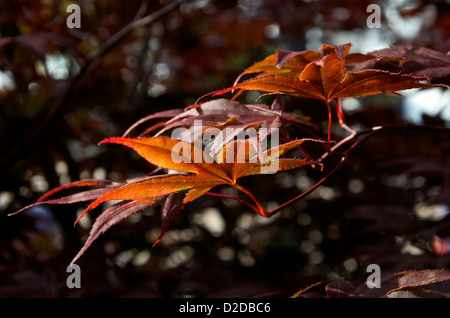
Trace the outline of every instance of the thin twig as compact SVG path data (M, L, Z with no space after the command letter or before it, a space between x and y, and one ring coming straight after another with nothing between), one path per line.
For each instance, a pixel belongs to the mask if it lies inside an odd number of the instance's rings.
M91 56L87 63L83 66L77 76L67 81L49 110L45 118L39 122L39 125L24 139L20 145L9 151L2 159L0 163L0 168L6 170L23 156L23 152L40 143L35 142L40 139L42 135L50 125L57 117L62 107L70 98L85 82L100 64L101 58L114 48L124 38L130 33L136 29L152 23L166 16L178 8L183 3L187 0L178 0L169 4L157 11L140 19L134 21L125 26L115 34L96 51Z
M345 161L347 157L343 156L342 158L341 156L341 161L329 172L319 181L316 183L306 191L302 193L294 198L282 204L276 208L270 211L266 211L267 218L272 216L281 210L290 205L305 197L311 193L315 190L327 180L336 172L341 168Z
M171 13L175 10L183 3L188 0L178 0L169 4L157 11L137 20L131 22L121 29L110 38L97 50L92 53L90 57L90 63L86 67L83 74L90 74L98 65L97 61L101 60L104 56L120 43L120 41L132 32L137 29L150 24L166 16ZM81 78L79 82L82 82Z
M216 193L211 192L207 192L204 194L211 196L212 196L229 199L235 200L246 205L252 209L253 211L257 210L256 206L254 206L248 202L242 199L235 197L227 195Z
M379 126L355 133L352 138L347 138L344 143L340 143L338 147L335 150L343 146L347 143L359 137L362 137L350 146L345 152L341 158L341 161L319 181L306 191L279 206L271 211L266 211L267 218L272 216L284 208L307 196L315 190L333 175L342 167L346 160L354 150L358 148L361 144L376 134L392 130L413 131L411 130L443 133L450 133L450 129L444 127L425 125L397 124L392 125L384 126Z

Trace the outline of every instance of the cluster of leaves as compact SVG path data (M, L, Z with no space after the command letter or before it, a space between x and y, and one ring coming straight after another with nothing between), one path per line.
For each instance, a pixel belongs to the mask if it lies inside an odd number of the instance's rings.
M8 150L0 160L2 192L16 196L1 212L12 212L38 198L44 190L33 187L34 176L44 176L51 187L82 178L96 167L105 167L114 181L123 181L122 176L148 171L148 162L136 160L133 156L113 156L121 147L90 146L105 138L122 134L132 120L160 110L177 105L189 105L204 93L232 83L238 71L265 56L275 47L302 49L311 45L313 29L319 28L325 32L321 42L334 41L334 33L366 27L366 2L349 1L344 9L341 2L332 0L307 3L287 0L282 3L267 1L177 1L164 8L164 1L144 1L140 3L84 1L82 7L82 30L70 30L65 27L65 6L62 2L35 1L31 4L20 1L7 1L0 5L3 14L0 24L1 69L14 78L15 87L0 91L2 148ZM409 207L412 201L405 192L386 191L369 177L385 153L401 157L405 145L416 145L407 161L398 163L407 171L434 181L441 190L438 203L448 203L448 165L442 160L448 152L445 139L418 136L405 142L380 133L387 139L370 138L376 141L361 160L353 153L351 165L338 165L345 177L335 184L327 177L334 164L320 159L327 143L304 142L296 151L306 156L308 163L324 164L324 170L307 168L307 173L327 179L327 183L344 192L353 169L367 168L352 176L367 181L363 194L348 193L350 203L343 210L340 202L321 200L325 213L318 208L313 195L294 207L297 216L306 204L311 217L320 219L320 227L326 234L326 223L346 220L348 208L351 219L364 222L346 232L341 228L341 238L325 250L326 259L314 269L328 273L332 264L341 264L348 256L381 264L383 270L395 264L396 272L409 268L439 268L447 266L448 257L412 257L401 252L393 238L383 234L423 236L428 240L438 233L444 238L449 235L444 223L413 222ZM168 119L144 129L140 136L161 135L179 127L190 127L196 119L221 128L231 127L236 133L249 127L279 127L284 142L310 137L337 140L333 135L321 136L322 98L292 99L284 92L285 101L278 97L272 105L240 103L226 99L197 104L187 109L177 109L151 115L133 125L124 137L132 133L137 126L153 119ZM433 6L435 14L423 24L421 34L413 38L403 38L399 33L397 43L413 43L439 50L433 51L421 47L399 46L368 54L346 53L345 73L372 69L430 78L431 83L448 84L448 57L442 53L448 50L448 4L417 1L413 12L400 12L402 16L429 17L421 14ZM182 281L181 285L201 285L199 296L231 289L230 295L245 294L244 282L236 278L241 290L236 291L226 269L214 267L219 259L214 250L226 244L237 215L248 216L241 208L259 211L256 201L234 197L243 204L211 198L202 198L185 207L186 212L198 211L214 203L226 216L227 230L222 236L182 243L197 250L188 267L162 273L155 266L181 246L167 242L164 253L157 248L152 249L151 271L146 266L146 279L157 280L158 294L173 295L179 292L172 281ZM2 294L33 294L29 281L38 282L42 292L55 291L50 286L55 280L41 281L39 270L26 271L22 265L35 256L30 266L47 265L46 250L57 237L46 243L42 241L45 233L33 212L44 211L44 207L34 207L18 218L9 218L2 222L1 257ZM270 220L272 226L255 226L251 241L243 245L237 240L231 243L237 254L242 247L257 259L258 270L276 274L256 280L268 282L287 268L295 269L297 276L283 276L295 290L310 283L299 279L316 279L303 271L308 267L309 253L299 255L298 243L306 238L313 225L298 230L292 223L283 223L284 213ZM88 293L111 292L107 281L100 281L113 271L120 276L115 256L123 248L148 249L149 238L142 246L135 241L145 236L137 234L159 225L159 214L145 213L140 223L122 227L127 234L120 237L120 227L89 248L103 252L114 242L121 247L104 259L85 255L82 262L97 262L85 267L86 282L100 282ZM50 273L65 265L79 247L85 226L72 227L77 206L51 206L55 220L44 219L48 227L61 225L64 232L64 248L47 268ZM298 187L279 187L281 180L294 180L298 172L288 172L274 177L256 176L239 179L240 185L266 201L294 202ZM104 231L136 210L156 204L126 200L98 219L83 250ZM63 192L52 192L38 202L56 200L62 203L76 203L81 199L94 201L121 185L107 180L82 180L78 185L100 188L92 191L58 198ZM396 121L383 103L355 114L346 114L346 122L369 127ZM169 225L168 215L175 216L189 189L167 195L163 202L163 225ZM63 57L68 64L68 79L55 77L45 60L50 56ZM303 53L278 50L279 54L272 55L272 75L277 75L276 60ZM340 56L331 45L325 51L309 53L317 62L331 53ZM68 175L61 179L54 166L61 160L68 164ZM240 277L243 266L237 258L232 261L234 277ZM297 244L288 256L282 251L288 237ZM216 138L206 149L220 151L224 145ZM178 227L185 228L186 217L171 224L175 234ZM311 156L305 148L318 145L320 154ZM259 77L264 73L245 73L233 86L250 76ZM281 37L263 36L279 26ZM314 81L315 95L321 96L321 86ZM370 107L373 99L362 99L363 104ZM383 21L383 33L392 25ZM336 97L336 107L340 111L340 97ZM95 273L88 273L86 268L97 268ZM434 150L420 152L432 144ZM291 216L292 210L287 208L282 211ZM223 196L209 191L204 195ZM265 243L269 234L272 241L269 245ZM330 102L326 106L331 111L334 105ZM264 94L274 94L259 87ZM71 191L71 186L57 190ZM291 79L279 77L282 83ZM425 69L435 73L421 73Z
M383 279L379 282L368 282L356 287L354 284L344 279L338 279L314 284L297 292L291 297L312 298L377 298L381 297L396 298L445 298L449 296L438 289L434 288L433 284L449 280L449 272L442 270L422 270L420 271L410 271L399 273Z
M255 195L237 183L237 178L263 173L264 169L275 162L279 172L306 166L322 166L321 158L278 158L291 150L296 149L305 154L302 144L306 141L324 142L318 139L291 139L286 128L287 124L303 125L304 120L293 114L284 111L282 95L322 100L328 106L328 142L331 142L331 101L347 97L357 97L382 93L394 93L401 90L416 88L427 88L443 84L431 84L421 82L442 77L443 72L448 76L448 61L444 59L444 64L439 64L439 60L431 66L443 71L424 77L373 69L350 71L348 67L374 59L371 54L349 53L351 44L336 46L324 44L320 51L291 52L282 50L245 70L232 87L211 94L218 95L237 90L233 100L221 99L189 106L185 111L176 110L153 114L141 120L127 131L126 136L139 124L158 117L175 117L168 121L146 129L141 135L148 135L157 127L162 127L154 137L113 137L100 142L120 144L131 148L158 169L150 175L117 184L103 180L87 180L74 182L57 188L47 193L34 204L63 204L94 200L81 215L77 221L86 213L106 201L121 200L102 213L94 224L86 244L72 262L77 260L98 236L114 225L133 214L148 208L167 198L162 213L162 230L158 242L160 241L170 222L182 209L184 205L206 194L217 195L208 191L220 185L230 185L245 193L253 202L234 197L229 197L245 204L263 217L271 217L285 205L271 211L266 211ZM195 123L201 119L200 133L212 126L222 132L231 129L232 133L213 138L196 140L194 135L192 143L181 140L189 136L176 135L176 139L161 135L175 128L195 129ZM234 101L245 90L256 90L278 95L270 108L264 105L247 105ZM284 143L261 152L261 143L267 139L270 132L269 128L281 130ZM56 193L69 188L95 186L100 188L56 199L49 198ZM239 134L249 127L265 128L264 135L258 134L247 140L235 140ZM337 112L340 124L352 132L352 137L357 133L345 125L343 111L337 102ZM241 77L256 73L255 77L239 82ZM158 174L160 169L170 170L167 174ZM235 156L229 160L226 152L232 152ZM179 163L173 160L175 154L181 157ZM426 63L420 70L432 67ZM330 146L326 146L327 154L331 154ZM244 162L238 161L238 156L243 156ZM202 149L202 142L210 145ZM421 64L422 60L417 57L417 64ZM404 59L411 59L412 52ZM195 156L201 153L201 161ZM298 200L300 196L289 202Z

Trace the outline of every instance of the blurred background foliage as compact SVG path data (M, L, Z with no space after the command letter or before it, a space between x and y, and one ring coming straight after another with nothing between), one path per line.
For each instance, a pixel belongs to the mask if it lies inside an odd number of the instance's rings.
M450 1L378 1L381 11L381 29L367 28L367 6L375 1L293 0L183 1L177 6L171 1L127 1L83 0L75 2L81 7L81 29L66 27L68 1L48 0L13 0L0 3L0 214L0 297L83 297L106 296L131 297L240 297L264 295L285 297L312 283L342 276L358 284L365 282L367 264L380 264L383 276L408 269L449 268L450 256L441 246L450 235L448 212L450 193L450 145L448 137L437 133L384 133L367 141L338 173L315 192L270 219L263 219L234 201L205 197L190 204L172 223L161 244L151 248L161 228L159 207L129 218L100 237L78 262L82 270L82 289L68 289L66 267L81 247L98 210L74 227L73 222L84 206L40 206L11 217L5 215L32 203L47 190L71 181L94 177L120 181L149 172L152 167L125 147L96 146L105 137L121 135L136 120L158 111L189 106L204 94L229 86L243 69L273 53L275 48L294 50L319 49L323 43L338 44L353 42L352 51L363 53L397 44L425 46L443 52L450 50ZM357 128L407 121L448 126L450 97L447 92L434 88L431 93L415 92L400 96L379 96L346 100L343 105L350 125ZM320 175L304 170L249 178L243 181L269 207L275 207L307 189ZM287 99L287 107L326 125L322 104L306 100ZM131 23L163 9L167 11L154 21L139 28L128 28ZM336 126L335 135L340 138L343 132ZM250 93L247 102L254 103L254 97Z

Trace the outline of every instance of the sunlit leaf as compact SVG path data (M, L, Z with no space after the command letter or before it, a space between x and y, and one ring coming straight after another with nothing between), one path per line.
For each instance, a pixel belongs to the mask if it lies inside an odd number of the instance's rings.
M417 88L428 88L435 85L420 82L428 79L427 78L388 72L380 70L366 70L358 72L353 72L345 70L345 61L335 54L329 54L319 60L313 61L304 67L301 73L297 76L290 76L277 72L274 74L267 74L255 77L237 84L232 87L214 93L214 95L220 95L237 89L244 90L256 90L279 94L286 94L299 97L319 99L328 102L336 98L349 97L358 97L383 93L394 93L401 90Z
M162 213L162 222L161 233L155 244L160 241L168 227L171 220L182 211L184 205L200 197L213 188L219 185L230 185L242 191L252 199L255 205L249 204L258 214L265 215L265 211L254 195L236 183L238 178L257 174L272 173L283 170L293 169L307 165L315 165L316 163L302 159L290 158L278 158L283 154L310 139L298 140L266 150L262 160L253 144L248 141L242 141L230 143L220 151L218 158L212 158L200 148L190 143L165 137L128 138L124 137L115 137L104 140L100 144L111 143L120 144L131 148L149 162L157 167L171 170L168 174L146 176L132 179L120 184L113 184L109 181L95 180L84 180L65 185L49 192L33 205L42 204L59 204L92 201L78 218L75 224L88 212L106 201L120 201L104 211L95 221L85 245L72 262L76 261L100 235L129 216L152 206L166 198ZM100 188L66 196L58 199L48 199L62 190L87 186L100 186ZM231 158L226 155L233 148L234 152ZM268 172L267 167L273 169Z

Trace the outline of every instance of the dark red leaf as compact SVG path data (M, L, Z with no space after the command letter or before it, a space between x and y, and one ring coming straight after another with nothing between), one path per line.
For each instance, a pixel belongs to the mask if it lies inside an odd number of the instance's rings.
M154 205L156 201L152 200L143 199L145 200L138 200L130 202L128 201L118 203L110 207L104 211L102 213L96 220L91 229L88 237L83 247L74 258L71 262L73 265L84 253L99 236L105 232L110 228L134 214L142 211Z
M369 288L365 285L362 286L355 291L356 296L369 298L380 297L384 297L394 292L414 287L426 286L435 283L450 280L450 272L445 270L430 269L432 270L410 271L399 273L385 280L380 282L380 288Z
M385 60L396 65L403 73L426 77L432 80L450 76L450 55L424 47L402 46L394 46L389 48L370 52L369 54Z

